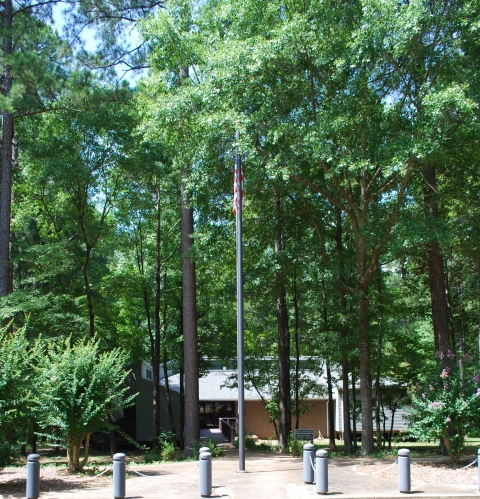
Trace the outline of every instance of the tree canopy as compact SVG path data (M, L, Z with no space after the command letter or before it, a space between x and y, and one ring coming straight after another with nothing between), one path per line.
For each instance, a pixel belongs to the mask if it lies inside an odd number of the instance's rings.
M479 144L478 7L467 1L287 0L239 0L144 2L66 2L64 31L59 33L50 26L51 6L5 1L3 14L2 165L0 200L0 291L2 320L20 330L28 320L30 340L39 335L79 340L96 337L101 352L120 346L130 360L148 359L155 367L170 362L186 375L186 408L195 407L202 358L235 359L235 220L232 212L234 155L240 149L245 171L244 256L246 353L254 366L260 358L276 358L280 381L267 372L261 382L274 395L270 413L278 423L282 450L301 407L302 380L301 357L317 359L317 367L342 378L347 427L351 419L348 393L355 397L355 379L359 380L362 426L362 453L374 451L373 429L380 423L383 378L395 379L403 386L435 373L438 358L445 369L449 352L472 356L471 378L479 369L480 287L478 185ZM88 27L97 29L99 51L89 53L79 45L79 34ZM185 417L187 449L199 428L193 412ZM118 82L124 68L147 70L134 81ZM127 47L133 27L139 34L138 45Z

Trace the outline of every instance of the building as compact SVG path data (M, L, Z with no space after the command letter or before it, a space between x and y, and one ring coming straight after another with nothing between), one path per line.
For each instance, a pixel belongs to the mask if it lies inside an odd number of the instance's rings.
M235 385L236 371L211 361L208 372L199 379L199 416L201 428L219 428L219 418L236 418L238 411L238 391ZM153 431L152 415L153 407L153 375L151 366L144 361L131 366L130 384L129 393L138 393L133 407L125 409L122 414L118 414L116 418L119 427L137 441L143 443L151 442ZM328 398L326 394L326 381L323 375L308 371L304 376L310 377L311 386L318 386L319 390L313 390L303 401L304 412L299 418L299 429L312 429L316 437L328 438ZM275 438L275 429L265 408L265 402L269 398L268 393L256 390L249 384L245 389L245 430L247 435L256 435L261 439ZM177 440L180 438L180 375L167 372ZM343 433L343 399L336 383L334 383L333 392L335 438L341 438ZM160 374L160 410L161 426L163 430L170 431L167 404L165 376L162 368ZM403 411L399 409L395 412L394 431L397 433L407 425L402 416ZM386 430L389 431L392 412L385 408ZM357 431L361 432L361 423L357 422ZM294 414L292 420L294 426Z

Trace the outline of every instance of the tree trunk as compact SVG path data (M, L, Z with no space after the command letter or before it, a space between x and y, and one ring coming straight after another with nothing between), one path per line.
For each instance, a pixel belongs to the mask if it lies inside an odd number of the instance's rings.
M382 441L381 418L381 406L380 383L380 376L378 370L375 381L375 413L376 435L376 444L377 450L381 451L382 445Z
M76 439L67 441L67 451L68 467L69 473L76 473L79 469L79 454L80 450L81 440Z
M349 391L348 368L347 358L345 354L342 357L342 379L343 401L343 430L344 450L344 454L348 455L352 454L352 434L350 416L350 400Z
M176 443L176 431L174 418L173 413L173 409L172 402L169 385L168 374L168 364L167 353L164 349L164 359L163 366L164 364L165 384L166 400L168 413L169 417L170 430L173 434Z
M95 335L95 314L93 304L93 294L90 285L88 271L91 248L89 246L87 241L85 241L86 247L86 254L84 263L81 268L84 280L85 290L87 302L87 306L89 318L89 328L90 336L92 339Z
M358 220L358 229L355 235L356 257L356 267L358 283L358 321L359 333L358 337L360 373L359 372L362 424L362 438L361 455L368 455L374 452L372 409L372 390L370 349L369 322L369 283L372 273L367 274L367 240L364 230L367 224L368 208L366 197L366 175L362 169L361 176L361 193ZM374 262L370 261L370 265Z
M32 453L37 453L37 436L38 435L34 434L32 440Z
M327 382L328 394L328 426L329 446L330 450L335 450L336 446L335 439L335 427L334 412L333 399L332 380L330 366L327 360L326 363Z
M2 112L2 137L0 203L0 297L4 297L12 291L10 251L11 202L12 192L12 169L14 126L13 117L12 113L4 109ZM12 37L13 11L12 0L4 0L3 5L3 60L7 62L13 50ZM1 89L3 97L8 97L11 91L12 85L11 67L8 63L3 65L3 79Z
M331 373L328 353L326 353L325 360L327 379L328 405L328 426L327 430L329 439L329 446L332 451L336 448L334 432L335 428L333 400L333 390ZM323 304L322 303L323 312L322 310L324 330L327 332L329 328L328 325L327 301L325 283L323 277L321 281L322 287L322 298ZM325 339L325 343L328 344L328 337L326 334Z
M113 456L116 452L116 444L115 431L112 427L109 431L109 438L110 454ZM108 414L107 418L109 425L113 425L113 421L111 415L112 414Z
M348 346L344 344L342 350L342 379L343 401L343 426L344 454L348 455L352 454L352 438L350 422L350 402L348 376ZM340 209L336 206L336 245L339 269L339 277L342 282L344 279L343 239L342 232L342 214ZM342 287L339 287L340 297L340 306L343 317L347 317L347 309L346 294ZM345 324L345 320L342 320L341 329L341 337L345 343L348 339L348 332Z
M390 427L389 438L388 448L390 451L392 447L392 443L394 424L394 419L397 406L397 401L395 401L391 413L391 423Z
M89 432L86 436L86 438L84 448L84 456L79 466L81 470L83 468L88 461L89 455L89 448L90 434Z
M180 416L180 449L184 449L184 437L185 415L185 408L184 385L184 374L183 363L180 367L179 372L180 381L179 385L180 395L180 408L179 412Z
M373 441L372 401L372 391L370 365L370 344L368 336L369 330L369 301L367 293L369 289L365 289L362 294L358 308L360 328L359 337L360 371L360 391L362 415L362 446L361 451L362 455L367 455L373 453L374 448Z
M193 210L189 205L184 180L186 173L183 168L181 186L181 235L182 257L182 286L183 308L184 356L185 384L185 415L184 438L184 457L194 457L195 442L199 441L199 385L197 320L196 311L196 278L194 258L191 252L193 241L194 225Z
M0 298L12 292L11 283L10 240L10 225L12 206L12 175L13 141L14 134L13 125L13 117L12 113L6 110L2 110L2 158L1 173L0 196ZM3 5L3 60L7 62L12 52L12 35L13 13L12 0L4 0ZM12 82L11 67L8 63L3 65L2 96L8 97L12 88Z
M288 322L288 313L287 309L285 284L282 269L276 275L277 297L277 319L278 341L279 383L279 451L284 452L287 446L289 436L291 432L290 371L290 336ZM275 252L278 257L283 250L281 215L280 199L277 192L275 198L276 231L275 234Z
M156 243L155 276L155 294L154 315L155 327L153 332L152 353L153 387L153 450L156 451L158 449L160 433L161 433L160 424L160 331L161 326L160 319L160 298L161 276L161 260L160 247L161 243L160 236L161 215L160 206L160 190L157 184L156 189Z
M435 341L435 346L436 354L443 359L444 366L448 360L446 356L449 348L448 312L446 295L444 263L437 238L435 235L427 245L427 250L432 313L432 318ZM424 200L426 215L429 222L435 223L439 216L437 192L436 169L434 165L429 165L424 168L424 177L425 181L424 192Z
M352 368L351 376L352 378L352 426L353 430L352 433L353 441L353 445L356 452L357 449L357 442L356 419L356 391L355 368Z
M382 367L382 342L383 338L382 327L382 314L383 310L382 305L382 272L379 268L378 275L378 323L379 333L377 349L377 369L375 381L375 409L376 431L376 445L378 450L381 450L382 446L382 437L380 413L381 407L381 400L380 379Z
M295 429L299 429L300 410L299 405L299 383L300 365L299 324L299 309L298 305L297 282L297 274L294 268L293 289L293 300L294 304L295 324Z

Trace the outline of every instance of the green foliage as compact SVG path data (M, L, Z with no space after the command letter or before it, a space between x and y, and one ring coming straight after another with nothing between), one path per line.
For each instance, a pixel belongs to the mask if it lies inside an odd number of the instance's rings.
M219 457L223 455L223 448L219 447L218 446L216 442L213 438L210 438L207 442L207 446L209 447L212 457Z
M292 455L292 456L297 457L301 455L302 453L303 446L303 442L295 439L293 434L295 433L291 432L288 441L286 451Z
M254 439L253 437L249 435L245 435L245 448L249 450L256 450L258 449L257 440L259 440L255 437ZM234 445L237 449L239 446L239 440L237 436L234 441Z
M12 442L22 441L26 415L28 411L27 402L30 396L31 366L32 358L26 337L25 329L15 330L10 332L8 327L0 328L0 453L0 469L11 462L13 451Z
M71 336L65 339L47 340L40 339L37 344L37 365L35 369L36 390L34 398L31 402L39 425L47 435L50 442L54 444L60 439L68 450L70 472L78 471L79 466L79 448L84 437L105 427L107 415L130 405L136 395L125 398L127 387L125 383L128 373L124 369L126 357L118 348L101 354L98 340L94 339L82 340L72 344Z
M411 389L412 407L408 417L410 421L407 429L409 435L424 441L432 439L437 440L442 439L448 452L451 463L458 463L465 444L465 436L478 436L480 425L480 386L478 373L472 376L472 368L464 365L472 358L468 355L459 354L457 362L453 363L456 356L449 351L448 357L449 365L445 364L439 367L438 372L421 384L417 382Z
M212 438L208 438L210 439L206 442L202 441L198 441L194 442L194 454L198 459L199 455L200 448L204 447L208 447L211 454L212 458L219 457L223 455L223 449L217 445L216 441ZM238 444L237 445L238 448Z
M166 442L163 442L163 443L160 449L160 456L162 461L172 461L176 457L177 451L176 447L174 443L170 441Z

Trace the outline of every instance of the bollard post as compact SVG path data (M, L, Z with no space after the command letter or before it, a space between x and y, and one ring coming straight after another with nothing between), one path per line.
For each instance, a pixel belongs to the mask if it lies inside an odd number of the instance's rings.
M211 496L212 492L212 469L211 452L202 452L200 455L200 495L203 497L207 496Z
M480 449L478 449L477 458L478 476L478 490L480 493Z
M40 465L39 461L41 456L38 454L30 454L27 458L27 472L26 491L26 495L27 499L38 499L40 492Z
M201 453L206 452L210 452L210 448L205 446L199 449L199 457Z
M310 443L303 445L303 477L304 483L312 484L314 481L313 456L314 458L314 445Z
M328 494L328 451L321 449L316 452L316 490L317 494Z
M401 493L411 493L411 486L410 463L410 450L406 449L399 449L398 454L398 488Z
M126 467L125 458L125 454L121 453L116 453L113 457L113 498L124 498L126 493L125 476Z

